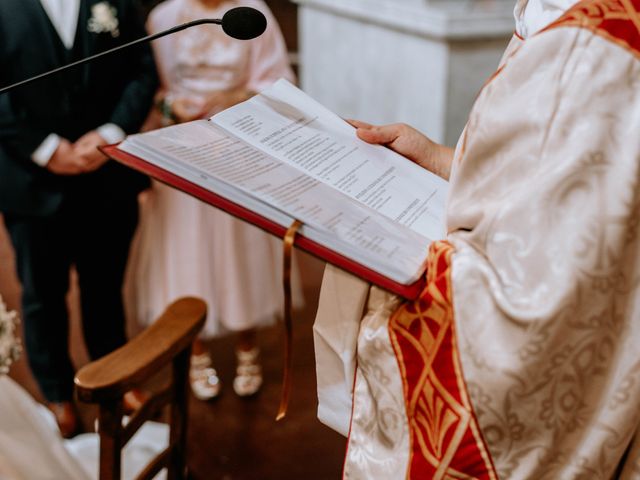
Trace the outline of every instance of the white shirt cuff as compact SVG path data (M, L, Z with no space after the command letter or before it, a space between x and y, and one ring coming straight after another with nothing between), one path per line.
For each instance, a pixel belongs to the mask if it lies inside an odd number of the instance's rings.
M118 126L112 123L108 123L103 125L96 130L99 135L105 140L107 144L114 144L123 141L126 137L126 133Z
M52 157L57 149L60 143L60 138L57 134L51 133L45 139L36 150L32 153L31 158L36 164L42 167L46 167Z

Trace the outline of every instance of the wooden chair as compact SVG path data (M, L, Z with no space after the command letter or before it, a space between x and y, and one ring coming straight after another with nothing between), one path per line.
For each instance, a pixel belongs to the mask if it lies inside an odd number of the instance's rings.
M100 442L99 480L119 480L121 476L121 450L143 423L159 413L165 405L171 404L169 446L154 458L139 475L137 479L152 479L162 468L167 468L169 480L186 478L186 442L188 374L191 346L192 342L204 324L206 309L205 302L195 298L183 298L170 305L156 322L121 348L81 369L74 378L78 400L99 405L98 430ZM124 393L143 384L159 371L172 363L172 378L170 384L147 400L126 425L122 425L123 409L122 398Z

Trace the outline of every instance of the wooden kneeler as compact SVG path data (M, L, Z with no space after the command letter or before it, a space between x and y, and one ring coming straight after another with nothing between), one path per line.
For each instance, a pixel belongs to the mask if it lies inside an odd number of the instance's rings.
M182 298L171 304L155 323L125 345L108 355L83 367L75 376L75 386L78 398L83 402L99 404L98 430L100 442L99 480L119 480L121 476L121 450L144 423L158 414L165 405L171 405L169 446L149 463L139 475L138 479L152 479L162 468L167 468L169 480L187 478L186 457L186 438L188 394L188 376L191 345L204 324L206 313L206 304L198 298ZM147 400L126 425L122 426L123 410L122 398L125 392L141 386L159 371L170 364L172 365L172 378L170 384Z

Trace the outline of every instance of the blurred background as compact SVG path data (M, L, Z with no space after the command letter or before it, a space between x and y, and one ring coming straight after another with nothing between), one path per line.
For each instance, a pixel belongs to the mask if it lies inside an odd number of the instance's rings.
M513 30L513 0L266 0L280 23L301 87L317 100L341 116L376 123L406 122L418 128L434 140L453 146L463 129L469 111L480 88L495 69ZM229 391L216 401L207 403L190 399L189 463L196 479L328 479L340 477L346 439L318 423L316 417L315 369L311 331L324 264L299 252L307 306L296 314L294 388L289 416L284 422L275 423L281 376L282 337L279 326L260 334L260 341L264 360L265 386L256 398L240 399ZM19 309L20 288L15 275L13 253L0 218L0 292L11 309ZM82 344L75 287L68 298L73 319L72 333L73 358L78 368L88 361ZM222 378L232 378L234 368L232 341L215 340L212 349ZM10 375L37 398L42 400L23 356ZM159 1L145 0L143 7L147 12ZM91 411L82 413L86 424L92 424ZM134 319L130 319L130 335L138 333Z
M436 141L454 146L466 122L466 118L480 88L495 69L514 29L513 11L516 0L265 0L280 23L302 88L317 100L343 117L360 119L372 123L404 122L413 125ZM143 5L147 11L160 2L156 0L145 0Z

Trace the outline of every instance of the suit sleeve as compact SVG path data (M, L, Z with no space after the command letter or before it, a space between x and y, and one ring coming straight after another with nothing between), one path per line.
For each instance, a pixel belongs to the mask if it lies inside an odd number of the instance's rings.
M128 134L134 133L138 131L148 114L158 85L158 79L154 60L149 43L138 47L131 48L127 52L127 58L123 61L124 69L130 73L130 79L113 111L109 122L118 126ZM133 2L125 2L126 14L122 17L124 25L122 25L123 43L131 41L146 35L141 16Z
M0 94L0 146L3 151L0 155L9 154L15 158L24 159L30 163L31 155L42 143L51 132L36 127L28 122L24 113L17 112L12 103L12 93ZM0 22L0 65L10 65L11 61L6 51L7 40L4 22ZM4 87L14 81L3 67L0 71L0 86Z
M10 153L17 158L30 160L33 153L42 143L51 132L36 128L26 122L25 119L16 114L12 106L10 94L0 95L0 144Z
M50 132L35 127L27 122L23 114L17 113L13 106L11 93L0 94L0 145L3 151L10 154L14 157L22 159L30 159L32 154L43 142ZM9 65L10 61L3 46L7 45L4 28L1 22L0 24L0 65ZM5 86L12 83L12 79L6 73L6 69L0 69L0 86Z

